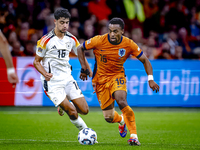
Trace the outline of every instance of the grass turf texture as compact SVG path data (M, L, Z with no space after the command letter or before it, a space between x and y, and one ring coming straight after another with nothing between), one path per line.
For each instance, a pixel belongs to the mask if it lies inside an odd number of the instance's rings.
M87 125L96 131L99 143L94 145L80 145L77 139L78 131L75 126L72 125L67 115L59 116L55 108L30 108L24 107L18 108L10 107L12 108L4 107L0 107L0 150L44 150L48 149L50 150L63 149L100 150L104 149L109 150L135 149L150 150L167 150L200 149L200 110L198 109L190 110L192 109L164 109L160 108L156 109L142 108L133 108L136 118L137 129L140 142L141 142L141 146L129 146L127 142L130 136L129 131L125 138L121 138L118 132L118 124L110 124L105 121L102 113L99 108L91 108L89 114L85 116L80 116L86 121Z

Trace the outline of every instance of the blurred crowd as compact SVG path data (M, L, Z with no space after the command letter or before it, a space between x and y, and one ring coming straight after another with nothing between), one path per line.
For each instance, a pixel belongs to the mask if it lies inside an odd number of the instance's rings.
M67 8L70 12L72 17L70 21L70 26L68 31L77 37L80 43L98 34L102 35L108 32L107 25L109 20L114 17L119 17L123 19L125 23L125 30L124 35L128 37L138 44L138 45L144 52L149 59L200 59L200 0L0 0L0 28L8 40L12 56L34 56L36 48L37 40L54 28L54 18L53 14L56 9L61 8ZM92 50L85 55L88 57L93 57Z

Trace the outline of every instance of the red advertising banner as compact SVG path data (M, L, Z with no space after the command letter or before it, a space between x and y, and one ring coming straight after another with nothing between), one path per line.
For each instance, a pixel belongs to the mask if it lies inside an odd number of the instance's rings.
M16 88L12 88L12 85L8 82L7 75L7 71L4 59L2 58L0 58L0 106L14 106L15 89ZM14 67L16 68L16 62L17 58L13 58Z

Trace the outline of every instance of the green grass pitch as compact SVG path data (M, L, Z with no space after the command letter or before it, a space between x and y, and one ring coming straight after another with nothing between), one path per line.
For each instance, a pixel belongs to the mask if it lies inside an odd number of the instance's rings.
M192 109L181 108L177 109L153 108L152 109L146 108L133 108L134 112L135 112L138 136L142 146L129 146L127 142L130 136L129 131L125 138L121 138L118 132L118 124L110 124L105 121L102 113L99 108L90 108L89 114L85 116L80 115L85 121L89 127L95 130L97 134L97 139L99 143L94 145L80 145L77 139L78 131L75 126L72 125L67 115L59 116L55 108L49 108L41 107L37 108L27 107L22 107L18 108L12 107L0 107L0 150L54 150L58 149L83 150L127 150L131 149L142 150L181 150L185 149L189 150L194 149L200 149L200 108Z

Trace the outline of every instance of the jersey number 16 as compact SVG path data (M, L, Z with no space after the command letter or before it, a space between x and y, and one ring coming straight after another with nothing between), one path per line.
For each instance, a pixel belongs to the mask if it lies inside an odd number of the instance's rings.
M66 50L58 50L58 58L64 58L66 54Z

